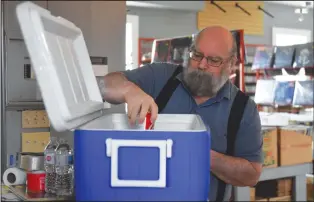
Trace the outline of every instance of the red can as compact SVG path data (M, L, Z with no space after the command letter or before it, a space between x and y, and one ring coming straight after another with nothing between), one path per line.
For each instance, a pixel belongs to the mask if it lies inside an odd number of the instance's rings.
M146 118L145 124L145 128L146 130L151 129L152 129L153 125L152 127L151 117L151 113L147 113Z
M35 193L40 192L46 191L45 190L45 179L46 175L45 171L32 171L27 173L27 191Z

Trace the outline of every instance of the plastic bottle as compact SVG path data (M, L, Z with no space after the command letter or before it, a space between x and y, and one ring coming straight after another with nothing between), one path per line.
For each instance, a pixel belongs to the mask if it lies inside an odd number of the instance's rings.
M73 194L73 176L74 171L73 166L73 152L69 144L67 144L64 140L60 140L60 144L56 150L56 185L56 194L59 196L69 196Z
M59 144L58 139L55 137L51 137L49 142L44 151L44 159L45 157L44 165L46 174L45 183L45 192L48 193L55 193L55 180L56 176L55 169L55 151Z

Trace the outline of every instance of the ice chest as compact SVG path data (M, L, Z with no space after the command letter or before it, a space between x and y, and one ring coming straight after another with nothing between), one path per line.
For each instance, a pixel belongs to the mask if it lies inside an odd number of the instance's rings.
M83 36L81 30L72 23L60 17L51 16L50 12L30 2L23 2L16 7L17 15L20 26L50 122L54 129L61 132L68 130L74 131L75 164L75 186L76 200L93 201L119 201L123 200L132 201L170 201L174 200L183 201L206 201L209 193L210 149L210 136L209 129L197 115L160 114L155 124L154 130L145 130L142 125L130 126L126 114L109 114L105 112L108 105L104 105L96 80Z

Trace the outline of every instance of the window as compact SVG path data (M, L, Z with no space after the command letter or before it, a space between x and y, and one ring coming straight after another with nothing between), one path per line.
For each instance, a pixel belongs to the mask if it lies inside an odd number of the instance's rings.
M276 46L286 46L298 44L302 44L307 43L312 41L312 34L310 30L296 29L283 28L273 27L273 36L272 34L273 40L273 45Z

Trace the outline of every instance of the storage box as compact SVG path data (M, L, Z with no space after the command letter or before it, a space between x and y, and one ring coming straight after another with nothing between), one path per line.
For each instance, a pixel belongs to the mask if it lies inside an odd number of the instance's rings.
M72 23L60 17L54 17L46 10L30 2L25 2L17 6L17 15L23 37L33 65L36 77L51 124L55 130L60 132L68 130L74 131L75 163L75 184L76 200L81 201L175 201L204 201L208 199L210 166L210 139L209 130L198 115L159 115L153 130L146 131L142 125L131 127L128 123L128 117L124 114L107 114L96 80L81 30Z
M286 126L288 127L284 127L280 128L279 135L279 165L281 166L299 164L304 163L308 163L312 162L313 156L312 144L311 127L305 126Z
M278 131L276 127L264 127L262 128L263 140L263 156L264 160L263 167L266 168L270 168L277 167L278 165L278 159L277 140L277 135Z

